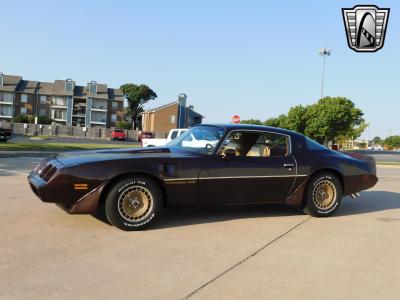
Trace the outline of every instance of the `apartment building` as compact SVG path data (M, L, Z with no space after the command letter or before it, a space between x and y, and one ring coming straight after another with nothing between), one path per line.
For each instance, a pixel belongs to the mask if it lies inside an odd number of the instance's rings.
M101 84L94 81L89 82L86 86L77 85L72 79L60 80L55 80L53 83L24 80L21 76L7 75L0 73L0 120L10 121L15 115L32 115L45 116L58 123L69 126L96 127L114 127L117 121L122 121L124 97L122 93L119 89L110 88L105 84Z

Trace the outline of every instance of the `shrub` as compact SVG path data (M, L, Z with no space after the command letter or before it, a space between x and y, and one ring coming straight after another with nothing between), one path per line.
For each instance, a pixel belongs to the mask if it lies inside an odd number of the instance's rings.
M15 115L17 116L13 117L12 121L15 123L29 123L29 119L27 115Z
M132 124L128 122L124 121L118 121L117 120L116 125L115 127L117 128L124 129L128 129L128 130L132 129Z
M46 116L38 116L38 118L37 123L40 124L48 125L51 124L51 119Z

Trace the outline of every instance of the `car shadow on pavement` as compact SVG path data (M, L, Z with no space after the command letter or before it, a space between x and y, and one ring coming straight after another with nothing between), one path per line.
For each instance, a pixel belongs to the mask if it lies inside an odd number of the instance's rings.
M283 205L269 204L267 205L242 205L234 206L230 205L220 206L204 206L196 207L174 208L165 209L161 217L156 224L148 229L158 229L176 227L210 223L222 222L231 220L273 217L284 217L298 215L302 214L301 210Z
M282 205L270 204L266 205L210 206L186 207L166 208L158 221L146 230L155 230L169 228L227 221L241 219L260 218L281 217L303 215L300 209ZM400 209L400 193L381 191L367 191L361 193L360 198L353 199L349 197L344 197L338 210L332 217L339 217L370 213L394 209ZM105 223L110 224L104 214L100 214L93 215L97 219Z
M158 220L150 227L146 230L155 230L159 229L184 226L208 223L220 222L238 219L270 217L278 217L296 215L302 214L300 210L298 209L277 204L265 204L261 205L229 205L209 206L164 208L162 214ZM93 217L102 222L110 224L107 219L104 213L98 211Z
M384 191L365 191L360 193L360 197L353 199L349 197L344 197L340 206L338 210L335 214L336 217L343 216L347 216L370 213L389 210L394 209L400 209L400 193Z

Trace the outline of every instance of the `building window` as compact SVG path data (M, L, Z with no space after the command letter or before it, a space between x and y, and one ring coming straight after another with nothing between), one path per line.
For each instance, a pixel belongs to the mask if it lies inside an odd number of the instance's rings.
M66 119L65 110L63 109L52 109L51 112L51 119L56 120L60 120L65 121Z
M98 112L94 111L93 113L92 111L91 118L91 122L102 123L106 123L106 113L104 112Z
M92 94L96 94L97 92L97 85L96 81L93 81L88 84L89 93Z
M4 116L11 117L12 115L12 107L10 106L0 106L0 116Z
M0 86L3 86L4 81L4 77L3 73L0 73Z
M107 102L104 100L98 100L93 99L92 104L92 109L97 109L106 110L107 108Z
M65 83L65 91L68 92L72 92L73 90L73 81L71 79L67 79Z
M27 111L28 110L24 107L21 107L20 112L22 115L25 115Z
M51 103L54 106L63 106L63 107L67 106L66 103L65 99L62 97L53 97Z
M112 109L115 109L116 111L117 107L117 103L118 102L114 101L112 103Z
M176 116L175 115L171 115L170 120L171 124L175 124L176 122Z
M27 95L28 94L21 94L21 102L23 103L27 103L28 98Z
M42 108L41 108L39 112L40 116L46 116L46 109Z
M12 103L13 101L13 94L9 93L3 93L3 102L5 102Z
M117 115L116 114L112 114L111 117L111 122L116 122L117 118Z
M46 104L47 102L47 97L43 95L41 95L40 98L40 104Z

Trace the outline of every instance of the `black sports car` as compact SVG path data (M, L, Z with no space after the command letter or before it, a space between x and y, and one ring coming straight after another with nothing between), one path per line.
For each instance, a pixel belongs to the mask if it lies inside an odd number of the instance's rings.
M32 190L42 201L57 203L69 213L93 213L103 207L110 223L124 230L135 230L145 227L157 218L162 208L166 206L214 204L279 203L300 207L307 213L316 216L329 216L339 207L342 196L355 194L363 190L373 187L377 181L375 162L373 158L362 156L356 158L324 147L303 135L283 129L261 126L228 124L230 125L201 125L194 127L164 147L73 152L60 154L45 160L34 169L28 177Z

